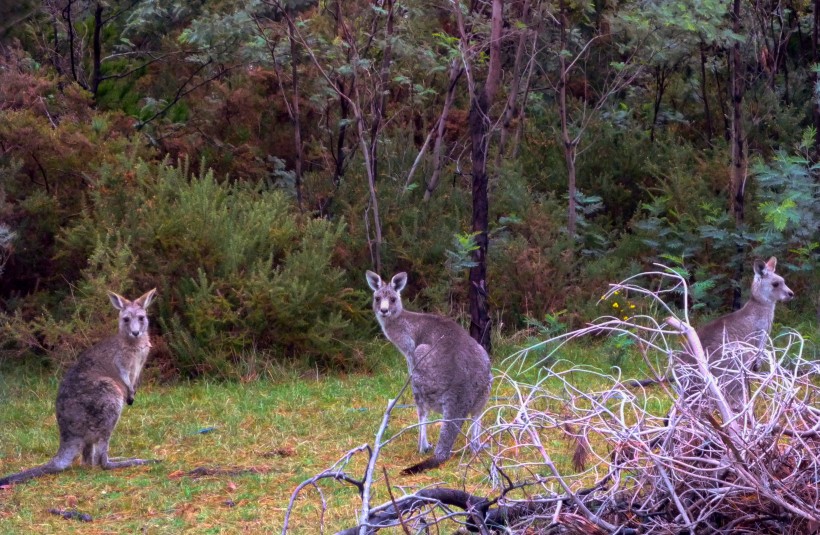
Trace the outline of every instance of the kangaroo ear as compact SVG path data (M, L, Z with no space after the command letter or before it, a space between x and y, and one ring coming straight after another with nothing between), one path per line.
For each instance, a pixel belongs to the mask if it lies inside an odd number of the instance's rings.
M773 273L775 272L776 268L777 261L776 257L772 256L765 264L768 270L769 270Z
M760 259L754 259L753 269L756 277L764 277L768 276L771 272L769 269L768 264L764 262Z
M114 308L118 310L122 310L128 306L131 302L123 297L111 291L107 291L108 295L111 302Z
M145 309L150 305L154 298L156 294L156 288L155 288L142 295L142 296L135 300L135 303Z
M391 283L392 286L396 292L401 292L406 285L407 281L407 276L406 272L402 272L393 276Z
M368 270L366 273L366 278L368 285L373 291L377 291L383 286L383 282L380 276L374 272Z

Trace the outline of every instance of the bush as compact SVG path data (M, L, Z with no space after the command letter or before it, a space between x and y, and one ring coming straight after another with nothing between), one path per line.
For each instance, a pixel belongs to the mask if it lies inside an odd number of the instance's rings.
M243 182L219 181L204 168L192 176L186 161L175 166L122 159L104 167L81 216L72 221L60 235L61 256L86 259L86 266L70 302L65 300L66 292L57 291L65 307L57 307L27 319L19 314L13 319L16 342L23 346L38 345L53 356L70 354L88 344L88 325L110 325L111 308L101 303L107 288L131 296L158 286L159 299L153 315L163 341L170 349L169 364L186 375L231 375L232 365L244 354L263 355L264 362L295 358L341 368L350 363L350 348L338 341L351 338L362 317L364 295L347 287L344 273L334 261L334 251L345 230L345 224L307 218L295 212L285 194Z

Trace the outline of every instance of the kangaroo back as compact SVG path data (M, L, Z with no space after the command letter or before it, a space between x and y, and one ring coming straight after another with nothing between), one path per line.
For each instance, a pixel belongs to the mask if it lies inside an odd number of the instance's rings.
M144 464L153 461L133 458L113 460L108 458L109 441L125 403L132 404L135 386L150 348L146 310L157 291L153 289L133 302L109 291L110 301L119 312L118 333L81 353L76 363L66 373L60 384L56 402L56 417L60 433L60 442L57 454L47 463L0 479L0 485L20 482L36 477L65 470L80 453L84 463L109 469Z
M411 385L419 416L419 449L422 453L428 450L426 427L428 412L433 411L441 413L445 419L433 457L402 472L413 473L440 465L450 457L453 445L465 420L471 415L473 420L471 446L477 450L480 433L480 417L489 396L492 379L488 354L460 325L451 319L433 314L420 313L404 310L400 294L407 282L407 273L398 273L386 284L377 273L367 271L366 278L373 292L373 307L374 313L385 335L405 357L411 377Z

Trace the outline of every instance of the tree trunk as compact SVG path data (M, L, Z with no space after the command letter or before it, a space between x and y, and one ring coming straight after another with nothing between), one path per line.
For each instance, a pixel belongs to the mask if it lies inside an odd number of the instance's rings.
M97 1L94 12L94 23L92 43L92 71L90 92L91 92L95 101L97 100L99 86L102 78L101 71L101 36L103 24L102 15L104 10L102 3Z
M475 266L470 269L469 281L470 315L471 319L470 334L476 340L490 353L491 349L491 323L488 310L489 287L486 276L487 268L489 200L488 195L488 179L486 167L490 125L489 110L497 91L501 76L500 45L502 30L503 0L493 0L492 5L489 65L483 90L471 93L471 104L469 118L469 125L472 148L472 190L473 200L472 229L476 236L477 249L472 253Z
M51 16L53 36L53 44L52 63L56 72L61 76L63 75L63 69L60 61L59 46L59 34L57 18L55 12L51 12Z
M495 164L495 169L499 168L506 149L507 140L512 119L516 116L519 89L523 75L522 68L522 63L527 42L528 32L525 30L520 30L519 40L517 45L512 73L512 78L509 89L505 108L502 114L500 139ZM525 0L522 9L522 21L525 26L529 23L530 0Z
M78 79L75 56L74 36L74 32L72 16L72 10L73 0L69 0L63 11L63 16L66 21L68 35L69 55L70 67L72 75L72 79L82 85Z
M709 106L707 82L706 61L705 47L703 42L700 43L701 77L701 88L704 110L704 116L706 131L706 137L709 144L711 145L713 135L713 128L711 115Z
M287 17L288 34L290 45L292 77L292 91L291 120L294 132L295 159L294 163L295 191L298 209L302 211L302 191L303 153L301 127L300 104L300 99L297 56L298 52L295 35L292 13Z
M729 92L724 90L720 80L720 75L715 71L714 76L716 87L716 93L718 97L718 103L720 107L720 115L723 119L723 135L725 140L729 142L731 138L731 130L729 112L726 108L725 100L730 99ZM726 62L727 60L727 68L730 68L730 61L727 55Z
M744 220L745 212L745 185L747 165L744 134L742 120L742 108L744 93L744 74L740 48L740 43L736 42L733 46L730 53L731 63L731 157L730 180L731 211L737 224L741 224ZM732 27L736 35L741 35L741 0L733 0Z
M739 231L744 223L745 215L745 186L747 167L744 133L742 122L742 107L744 92L744 73L739 42L735 42L730 52L731 68L731 137L730 141L731 153L731 159L729 175L730 189L730 209L735 221L736 227ZM732 23L732 30L737 35L741 35L741 0L733 0ZM739 308L741 296L740 285L736 283L733 299L733 309ZM742 276L743 262L739 260L736 273L738 283ZM738 253L743 253L743 246L738 244Z
M655 139L655 134L659 112L661 107L662 101L668 81L668 74L665 66L660 66L656 68L655 79L656 87L653 110L653 119L650 130L650 142L654 143Z
M820 154L820 97L817 92L818 74L813 70L811 77L813 90L812 94L813 98L813 104L812 108L813 114L813 121L815 128L815 155ZM812 50L812 62L816 65L820 60L820 54L818 54L818 38L820 38L820 0L815 0L813 7Z
M392 48L391 43L393 35L393 0L386 0L385 7L387 14L387 19L385 27L385 47L383 51L381 68L379 77L376 83L375 94L371 102L370 149L372 169L372 175L375 181L378 177L378 144L382 123L386 113L386 96L390 70L390 64L392 60Z
M536 57L535 49L538 37L538 30L533 33L532 44L532 48L526 72L526 80L524 84L524 94L521 102L518 108L517 118L517 122L511 150L511 158L514 160L518 158L521 141L523 136L528 98L531 90L531 80L534 69Z
M564 55L559 53L559 85L558 89L560 124L561 122L561 136L567 169L568 187L568 206L567 231L571 241L575 238L577 222L576 203L576 141L570 137L568 119L567 88L569 69ZM565 50L567 45L567 30L568 26L567 7L563 0L560 3L561 31L561 50Z
M335 168L332 180L334 187L338 188L344 175L346 157L345 152L347 125L347 120L350 115L350 106L344 78L340 76L336 83L340 90L339 101L340 125L336 141L335 160Z
M459 59L454 59L451 64L449 76L449 82L448 89L437 128L436 138L434 144L432 155L433 161L433 166L430 178L427 182L423 199L426 203L431 197L438 184L440 178L442 167L442 154L446 121L455 98L455 90L457 86L457 82L463 72Z
M350 114L349 92L346 88L345 79L342 75L336 79L336 84L339 89L340 123L339 131L337 137L335 155L335 168L332 180L334 187L338 188L344 175L346 157L345 152L347 125L347 120ZM343 34L343 23L341 9L341 1L335 3L336 36ZM348 64L351 60L351 52L348 48Z
M487 138L489 130L489 125L486 119L489 107L486 92L482 92L471 104L469 115L469 126L472 149L471 153L472 163L472 229L475 235L477 249L473 253L474 266L470 269L469 278L470 283L469 292L470 316L470 335L489 352L491 347L490 334L490 321L487 304L488 290L486 279L486 257L488 249L488 216L489 212L488 179L486 167Z

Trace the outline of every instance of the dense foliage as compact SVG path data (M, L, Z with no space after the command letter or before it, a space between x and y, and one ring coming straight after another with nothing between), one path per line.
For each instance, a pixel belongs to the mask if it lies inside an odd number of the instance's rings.
M490 82L491 2L204 0L192 3L175 0L57 0L10 5L0 32L0 289L8 355L39 353L61 362L112 327L104 289L133 294L159 287L155 326L164 366L187 375L232 374L237 365L297 358L332 367L356 366L356 341L374 336L363 271L410 272L410 306L466 317L467 271L476 263L477 235L471 226L475 149L471 142L475 87ZM503 1L501 70L485 142L489 188L487 280L494 334L589 321L606 284L660 261L684 269L704 315L736 305L748 280L751 257L775 255L797 298L779 318L808 325L820 314L820 183L818 176L817 2L592 2Z

